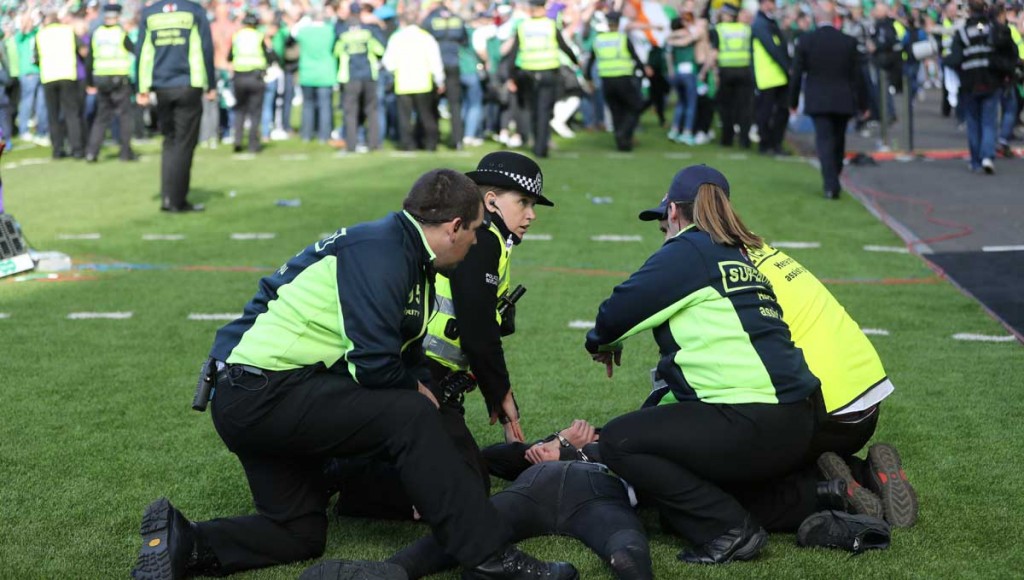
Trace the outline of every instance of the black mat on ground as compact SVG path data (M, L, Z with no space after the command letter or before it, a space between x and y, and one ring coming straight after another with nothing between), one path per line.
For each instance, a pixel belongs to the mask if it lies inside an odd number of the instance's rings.
M947 275L976 298L1019 333L1024 334L1024 292L1021 287L1024 276L1024 250L1011 252L965 252L930 254L925 257L944 270Z

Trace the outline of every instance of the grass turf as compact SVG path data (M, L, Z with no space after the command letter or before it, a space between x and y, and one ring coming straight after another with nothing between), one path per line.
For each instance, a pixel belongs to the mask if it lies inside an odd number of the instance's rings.
M209 204L200 215L167 215L156 211L159 157L153 144L140 164L42 163L49 152L34 148L4 156L8 211L18 217L35 248L68 252L78 268L55 282L0 282L0 375L0 471L0 577L124 577L135 561L141 508L165 494L192 519L204 519L252 512L242 468L217 437L208 416L187 409L198 368L221 322L187 320L190 313L237 313L254 292L257 280L326 232L396 210L413 179L425 170L442 165L468 171L484 152L336 157L323 147L276 143L256 159L236 158L225 148L197 152L192 200ZM921 520L914 529L895 531L892 548L853 559L841 552L798 549L790 535L775 535L760 560L718 568L687 568L675 560L679 541L661 534L647 513L656 570L660 577L1003 577L1020 574L1024 561L1016 536L1024 525L1024 496L1016 492L1024 419L1019 399L1024 356L1019 344L963 343L950 338L956 332L1006 334L979 306L936 278L916 256L864 252L863 245L899 245L899 240L850 197L834 203L820 199L818 173L806 165L742 156L713 147L679 148L648 132L634 155L610 154L611 136L584 135L543 162L545 189L558 207L541 209L533 231L553 238L528 242L516 249L512 278L530 288L519 309L519 333L507 340L508 357L528 436L540 437L578 417L598 424L635 408L647 392L647 371L657 359L650 336L633 338L613 381L582 350L583 331L567 328L570 320L592 320L599 302L660 244L656 227L636 220L637 211L658 203L674 172L685 164L704 161L721 169L732 181L734 203L752 228L774 241L820 241L821 248L789 251L830 286L861 326L886 329L891 335L872 337L898 390L886 403L876 439L896 444L921 500ZM420 525L332 519L325 557L381 559L427 531ZM524 543L537 556L572 560L586 579L610 577L600 561L575 540L546 537ZM487 426L479 397L468 401L468 419L482 445L498 441L500 429ZM67 320L68 312L131 311L129 320ZM249 578L294 578L308 563L253 572ZM642 236L641 242L592 242L600 234ZM271 240L233 241L231 233L275 233ZM144 234L184 234L180 241L144 241ZM277 207L275 200L301 198L301 207ZM62 239L97 232L100 240ZM591 197L613 197L611 204L593 204ZM913 283L878 284L884 278Z

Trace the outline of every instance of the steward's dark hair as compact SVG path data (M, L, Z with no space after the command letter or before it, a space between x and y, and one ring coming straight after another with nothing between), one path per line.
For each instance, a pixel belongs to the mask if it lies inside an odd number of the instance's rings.
M419 223L438 225L460 217L463 221L462 228L468 229L471 223L481 215L482 198L476 184L462 173L451 169L435 169L424 174L415 182L403 203L403 209L413 216Z

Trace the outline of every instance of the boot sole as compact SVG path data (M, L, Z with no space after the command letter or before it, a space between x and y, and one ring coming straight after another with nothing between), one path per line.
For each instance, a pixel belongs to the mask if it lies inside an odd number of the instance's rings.
M898 452L892 446L885 444L875 444L868 451L868 463L871 470L870 487L881 498L885 519L891 525L897 527L911 527L916 523L919 507L916 493L905 475Z
M135 567L132 571L132 577L138 580L173 580L174 577L168 543L170 503L166 498L161 498L148 505L143 514L140 532L143 542Z
M847 489L846 501L855 514L862 514L881 519L884 517L884 509L881 499L870 490L862 486L857 482L845 461L835 453L828 452L821 455L817 461L817 466L826 479L840 479L845 482Z

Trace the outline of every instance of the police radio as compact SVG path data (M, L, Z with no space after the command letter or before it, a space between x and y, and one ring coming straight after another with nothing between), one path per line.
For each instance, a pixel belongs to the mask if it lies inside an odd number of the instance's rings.
M497 308L498 314L504 317L510 308L514 306L519 299L525 294L526 288L522 285L518 285L509 294L499 299L499 304Z
M217 367L216 360L211 357L204 362L201 370L192 403L192 409L201 412L205 411L216 387L216 383Z

